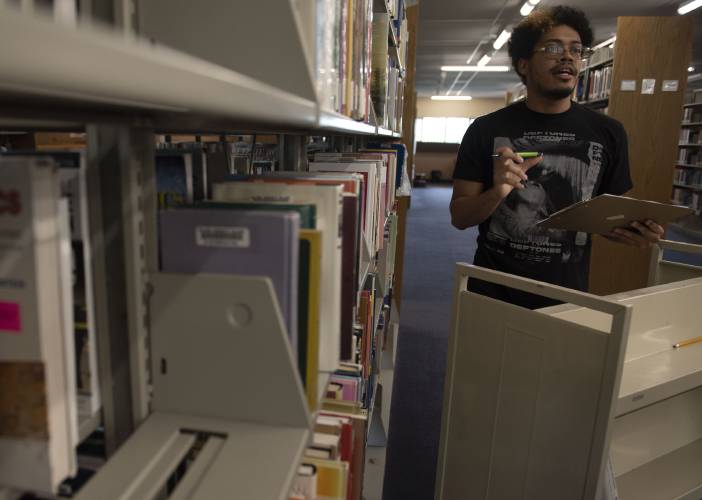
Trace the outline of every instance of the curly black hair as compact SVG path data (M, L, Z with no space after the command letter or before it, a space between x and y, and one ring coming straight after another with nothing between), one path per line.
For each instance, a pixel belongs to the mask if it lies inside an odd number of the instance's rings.
M583 11L576 8L564 6L556 6L548 8L535 10L516 25L511 35L508 45L508 52L515 70L525 84L526 82L524 76L519 73L517 64L520 59L529 59L532 54L537 43L541 36L555 26L569 26L578 33L584 46L591 46L594 36L590 23Z

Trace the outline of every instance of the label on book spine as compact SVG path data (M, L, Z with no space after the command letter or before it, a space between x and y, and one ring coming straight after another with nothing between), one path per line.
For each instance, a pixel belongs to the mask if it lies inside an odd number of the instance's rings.
M219 226L197 226L195 231L196 242L197 246L227 248L249 248L251 244L250 229L245 227Z
M20 306L18 303L0 302L0 330L17 334L21 332Z

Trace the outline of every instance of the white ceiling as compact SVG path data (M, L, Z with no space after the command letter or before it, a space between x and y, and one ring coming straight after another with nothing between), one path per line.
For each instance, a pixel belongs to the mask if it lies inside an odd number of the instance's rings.
M504 97L506 90L520 81L514 73L463 73L456 82L457 73L442 73L440 67L444 65L464 65L471 54L477 51L471 63L475 64L486 51L492 52L492 42L505 25L520 21L519 9L525 0L419 0L419 24L416 71L416 88L419 96L443 94L453 86L453 93L463 88L463 93L476 97ZM682 0L542 0L539 6L569 5L580 8L586 12L594 28L596 41L602 41L616 32L616 17L636 15L677 15L676 11ZM702 8L690 13L696 18L693 55L693 65L702 72ZM489 64L510 65L506 44Z

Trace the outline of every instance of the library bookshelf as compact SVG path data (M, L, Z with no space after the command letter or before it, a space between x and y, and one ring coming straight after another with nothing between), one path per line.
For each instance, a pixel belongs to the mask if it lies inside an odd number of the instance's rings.
M189 143L203 144L207 136L224 145L234 136L257 137L272 137L277 149L271 162L281 171L306 171L311 144L322 144L330 152L346 153L413 142L401 133L414 118L405 114L404 96L413 96L413 51L403 3L380 1L344 2L346 26L330 26L337 17L326 15L336 2L259 2L249 5L209 0L206 4L135 1L136 13L116 15L110 24L88 9L65 16L66 2L55 2L53 12L27 2L0 5L0 39L14 50L1 51L0 64L11 69L0 75L0 135L29 156L26 145L38 144L38 134L80 137L64 148L78 151L85 165L86 231L90 238L97 358L101 399L100 416L93 414L77 423L78 445L100 428L104 435L104 456L92 461L97 474L82 488L70 479L35 492L0 483L0 492L10 498L26 493L55 494L59 488L83 498L115 498L129 484L135 495L150 495L172 479L185 458L198 451L189 476L181 472L176 495L186 499L197 493L215 499L224 491L241 491L246 498L287 499L313 437L319 412L340 410L327 391L332 371L315 373L316 397L307 398L270 279L259 278L169 275L160 270L156 151L178 133ZM378 220L379 246L366 248L362 281L376 283L369 336L377 350L372 353L372 399L356 409L365 422L360 451L364 459L370 440L381 448L387 429L399 316L392 296L402 252L397 236L404 233L404 219L392 204ZM208 325L209 346L192 345L193 316L215 306L228 313ZM344 46L345 75L331 82L320 76L342 63L319 52L329 39ZM364 482L362 461L355 497L379 498L383 480ZM383 19L384 43L375 44L382 53L371 55L373 18ZM389 73L394 84L378 91L369 85L373 70ZM214 296L238 296L238 306L230 310ZM217 333L238 328L243 335L225 340ZM172 382L178 378L189 387L181 392ZM198 32L197 41L181 35ZM235 404L239 396L250 404ZM351 307L358 313L358 296ZM261 39L262 32L275 44Z

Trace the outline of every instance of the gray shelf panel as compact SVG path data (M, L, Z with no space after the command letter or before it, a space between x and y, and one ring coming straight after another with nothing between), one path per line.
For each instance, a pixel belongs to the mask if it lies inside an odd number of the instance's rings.
M0 77L0 101L17 103L17 112L31 112L32 104L40 108L45 115L67 119L72 115L85 119L85 114L120 113L145 117L155 123L192 123L192 127L207 129L211 120L219 128L228 122L262 124L280 127L313 128L317 123L316 103L276 88L222 67L165 47L157 46L140 39L131 39L95 26L83 26L77 29L61 26L48 19L22 14L11 8L0 8L0 43L14 50L0 51L0 65L13 71L3 71ZM3 105L3 116L14 118Z
M679 500L698 499L702 494L702 438L686 446L676 450L617 478L618 489L621 500Z
M321 111L319 118L318 128L322 130L366 135L375 135L377 131L375 126L365 123L353 120L339 113L328 111Z

